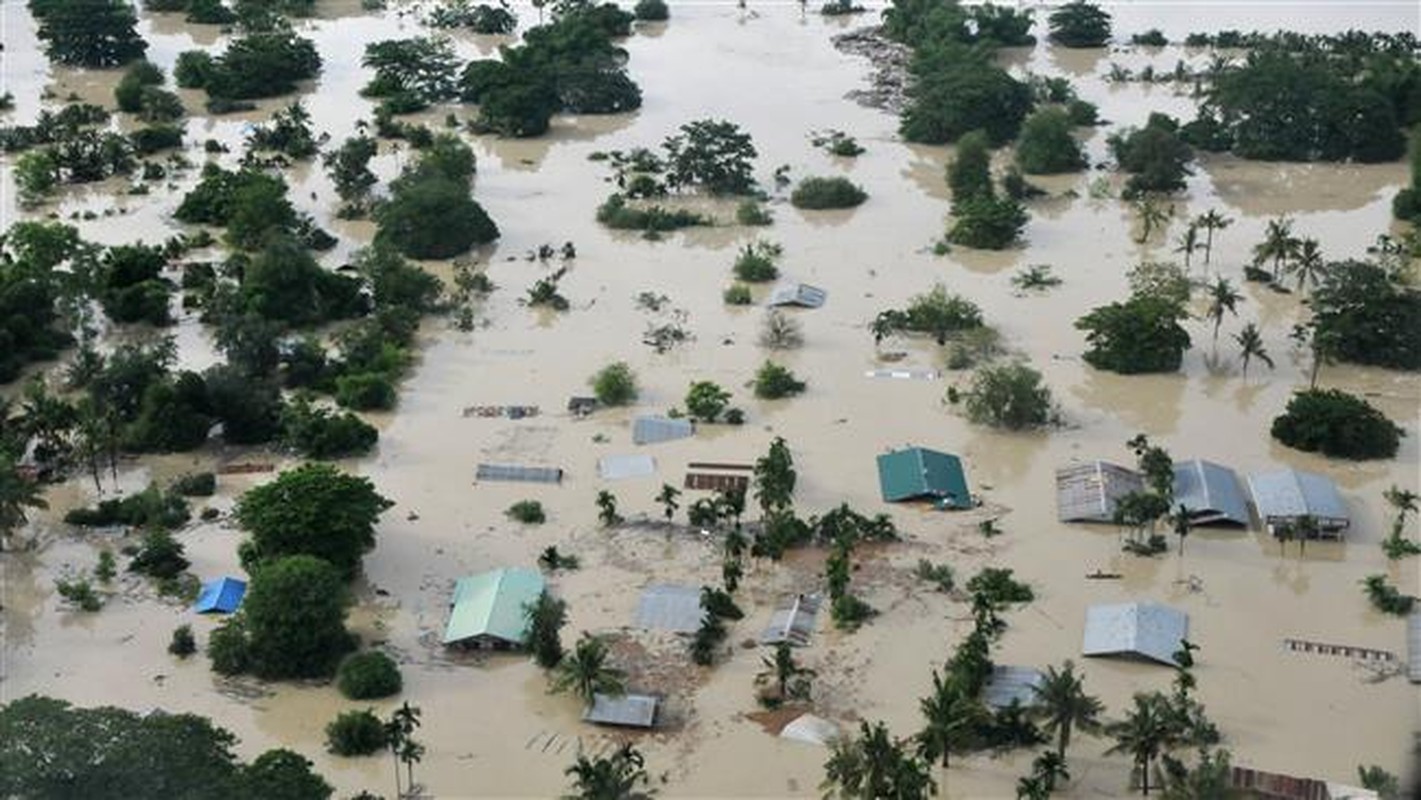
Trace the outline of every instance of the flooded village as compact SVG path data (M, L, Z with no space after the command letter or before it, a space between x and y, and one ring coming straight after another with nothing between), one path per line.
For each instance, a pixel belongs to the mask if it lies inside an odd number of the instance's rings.
M1415 7L1386 5L1111 3L1105 44L1070 40L1054 5L972 13L954 3L672 3L619 16L591 3L301 2L138 6L134 30L160 74L119 111L135 56L95 69L55 58L65 6L128 7L122 0L41 0L3 3L0 309L19 318L41 300L58 339L5 327L0 486L0 793L21 797L172 796L124 770L117 750L87 778L60 767L65 713L101 706L201 716L236 737L206 774L214 797L954 797L1115 797L1164 786L1165 797L1396 797L1413 774L1421 720L1421 577L1415 492L1421 491L1421 299L1415 288L1421 184L1421 80ZM1294 55L1311 47L1398 74L1384 115L1360 100L1334 134L1353 149L1251 159L1224 106L1210 91L1271 47ZM285 66L317 53L319 68L272 95L232 88L266 74L230 67L235 40L283 40ZM1067 169L1017 168L1050 109L1081 149ZM1037 688L1069 669L1099 706L1060 723ZM351 691L355 660L374 652L398 668L390 691ZM337 755L329 725L368 708L367 755ZM82 173L61 159L92 146L92 167L166 126L180 139ZM1366 269L1390 300L1377 328L1347 287ZM280 748L310 762L279 790L254 767ZM540 598L561 607L552 645L528 628ZM358 642L314 643L317 607ZM1174 152L1177 186L1155 178L1147 147ZM1308 418L1301 397L1366 418ZM73 704L65 711L16 711L33 694ZM77 124L52 119L86 103L108 111ZM817 178L845 196L818 203L804 187ZM141 516L111 502L152 488ZM1379 44L1328 40L1350 30L1387 35ZM1220 130L1191 125L1210 96ZM688 161L697 146L716 151L715 169ZM1249 39L1285 30L1317 39Z

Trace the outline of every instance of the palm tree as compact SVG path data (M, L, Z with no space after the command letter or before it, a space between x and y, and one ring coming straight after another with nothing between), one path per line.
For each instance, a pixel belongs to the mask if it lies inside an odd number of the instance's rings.
M558 667L550 689L556 693L570 690L590 707L595 694L621 695L625 693L624 679L625 672L607 665L608 650L603 639L584 632L571 653L564 656Z
M395 760L396 797L403 797L400 780L399 767L400 762L405 762L409 775L407 788L412 792L414 788L413 773L413 764L421 759L425 748L411 738L413 733L420 725L421 708L412 706L406 700L400 708L394 711L389 721L385 722L386 744Z
M929 762L941 758L942 768L948 768L950 751L964 745L986 713L980 703L964 689L956 678L950 675L945 678L935 670L932 674L933 692L930 696L920 699L920 707L926 723L924 729L918 734L919 754Z
M655 499L659 503L663 504L663 510L667 523L671 522L675 511L680 507L676 499L681 494L680 490L668 484L664 484L660 492Z
M1270 368L1274 368L1274 363L1264 347L1261 336L1257 327L1254 323L1250 322L1233 338L1240 345L1243 362L1243 377L1247 377L1247 370L1251 359L1256 357Z
M1064 759L1055 751L1047 749L1038 755L1032 766L1033 771L1032 776L1041 782L1047 794L1054 790L1058 782L1069 781L1071 776Z
M564 774L574 777L574 794L564 796L564 800L643 800L653 795L653 789L645 788L649 781L642 754L630 743L624 743L609 756L588 759L585 755L579 754L575 763L566 769Z
M1135 209L1141 230L1141 236L1136 240L1136 244L1143 244L1147 242L1155 229L1164 226L1173 214L1173 205L1164 208L1152 197L1146 197L1135 204Z
M1181 503L1172 517L1174 531L1179 538L1179 555L1183 556L1184 544L1185 540L1192 530L1192 520L1191 511L1188 507Z
M1102 728L1099 719L1104 707L1098 699L1085 693L1083 689L1083 678L1075 673L1073 662L1067 659L1060 671L1049 665L1041 685L1034 688L1033 716L1042 721L1045 733L1056 735L1057 742L1056 753L1063 761L1074 730L1080 730L1087 733L1094 733Z
M767 668L756 676L757 683L765 683L773 680L778 690L778 697L782 700L789 698L790 681L798 677L811 678L816 674L814 670L803 667L796 662L791 645L787 642L779 642L776 646L773 658L762 658L762 664ZM807 689L807 681L796 683L796 686Z
M1299 247L1299 240L1292 235L1292 220L1285 216L1268 221L1264 241L1254 247L1255 263L1260 264L1270 260L1273 264L1271 280L1276 282L1283 270L1284 262L1293 257Z
M1203 246L1198 239L1198 226L1192 222L1177 239L1175 252L1183 253L1186 270L1190 267L1193 253Z
M858 738L842 737L833 744L830 758L825 764L825 778L821 785L825 798L837 797L846 800L861 798L891 798L895 800L922 800L936 793L936 785L926 764L906 752L902 742L890 739L886 726L880 722L871 726L862 720Z
M1245 299L1233 286L1227 278L1218 276L1209 287L1209 296L1210 304L1206 316L1214 321L1213 338L1216 343L1221 324L1225 313L1237 315L1236 304Z
M618 514L616 498L610 491L602 490L597 494L596 503L599 510L599 519L604 526L609 527L622 523L622 517Z
M1418 512L1418 503L1421 503L1421 496L1416 492L1402 489L1394 484L1384 492L1383 497L1390 506L1395 509L1397 515L1393 525L1393 536L1399 538L1403 532L1408 514Z
M1209 264L1212 251L1212 242L1216 231L1224 229L1233 223L1233 219L1225 216L1213 209L1197 217L1193 224L1204 229L1206 233L1203 247L1205 252L1205 265Z
M1133 708L1122 721L1109 725L1106 730L1117 742L1106 751L1106 756L1121 753L1130 755L1141 778L1142 794L1149 795L1150 775L1155 761L1172 741L1171 709L1166 698L1158 693L1135 695Z
M1318 241L1312 238L1306 238L1299 242L1291 269L1298 277L1298 287L1300 291L1305 289L1309 283L1314 287L1320 282L1326 271L1326 265Z
M19 468L18 460L13 454L0 450L0 550L4 549L5 542L28 521L28 509L45 509L49 506L43 497L43 487Z

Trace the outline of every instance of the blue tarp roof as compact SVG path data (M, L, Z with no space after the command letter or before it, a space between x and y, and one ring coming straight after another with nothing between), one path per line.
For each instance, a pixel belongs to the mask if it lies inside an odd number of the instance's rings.
M223 577L204 584L192 609L198 613L232 613L239 607L246 591L247 583L234 577Z

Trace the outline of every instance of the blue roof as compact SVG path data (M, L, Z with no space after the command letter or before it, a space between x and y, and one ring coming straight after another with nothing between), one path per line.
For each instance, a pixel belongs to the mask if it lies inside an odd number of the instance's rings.
M232 613L239 607L246 591L247 582L231 577L223 577L204 584L192 609L198 613Z

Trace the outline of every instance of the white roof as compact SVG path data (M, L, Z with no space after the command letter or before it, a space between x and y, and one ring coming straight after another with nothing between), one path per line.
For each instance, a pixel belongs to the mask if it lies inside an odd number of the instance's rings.
M633 441L637 444L644 444L668 441L689 437L694 434L694 427L690 421L683 419L675 419L663 417L643 416L635 419L633 425Z
M805 713L788 724L781 730L780 737L785 739L822 746L826 746L841 735L839 728L836 724L828 720L809 713Z
M632 694L613 696L601 693L594 693L593 702L584 712L582 717L583 721L598 724L629 727L651 728L654 724L659 700L655 696Z
M601 478L610 480L646 477L655 473L655 461L650 455L613 455L600 458L598 464L598 471Z
M653 585L643 590L638 606L636 618L637 627L655 630L662 630L680 633L692 633L699 629L706 615L700 603L700 591L697 587L669 585Z
M1350 519L1346 506L1333 482L1325 476L1291 469L1265 473L1254 473L1247 476L1248 486L1259 515L1265 519L1298 517L1309 515L1323 521L1336 520L1344 522Z
M1188 619L1185 613L1168 606L1152 603L1126 603L1114 605L1096 605L1088 608L1085 623L1082 652L1086 656L1135 656L1177 667L1173 654L1181 648L1181 641L1188 635Z

